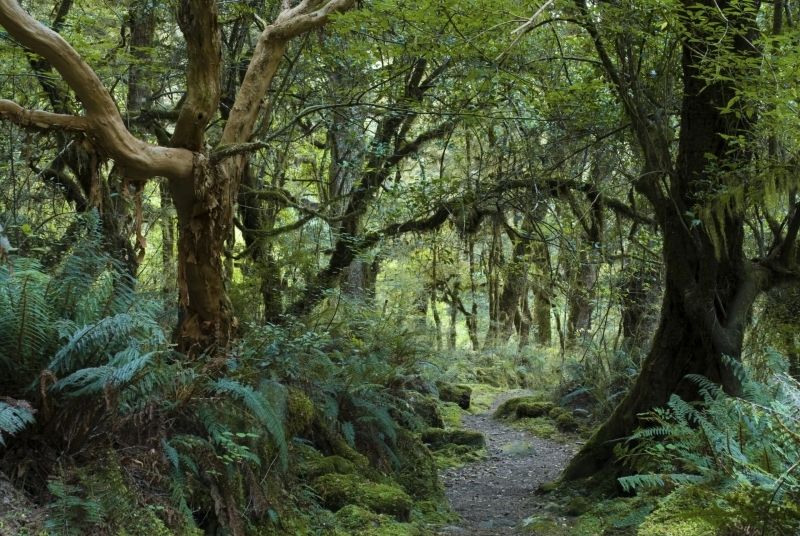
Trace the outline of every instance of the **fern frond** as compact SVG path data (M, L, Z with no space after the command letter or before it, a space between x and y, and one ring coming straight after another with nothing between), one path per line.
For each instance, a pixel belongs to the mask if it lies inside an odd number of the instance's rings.
M641 488L663 487L665 486L665 482L662 476L654 474L638 474L624 477L621 477L617 479L625 492L631 492Z
M12 435L17 434L29 424L32 424L35 420L32 409L19 405L12 405L0 400L0 445L5 445L3 434Z
M228 394L241 401L250 412L265 428L278 450L281 467L286 468L288 464L288 450L282 421L274 409L261 394L255 391L250 387L228 378L223 378L214 382L214 390L219 394Z

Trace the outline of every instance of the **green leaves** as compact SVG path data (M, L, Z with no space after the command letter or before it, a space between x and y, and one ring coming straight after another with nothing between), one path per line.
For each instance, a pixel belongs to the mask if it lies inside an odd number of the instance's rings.
M5 446L4 434L9 435L13 435L18 433L28 425L34 423L34 412L31 406L26 402L7 399L4 401L0 400L0 446Z

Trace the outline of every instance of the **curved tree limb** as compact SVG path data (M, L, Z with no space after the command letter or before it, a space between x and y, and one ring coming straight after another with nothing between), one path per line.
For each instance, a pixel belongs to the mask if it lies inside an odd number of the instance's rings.
M86 117L48 112L48 111L26 109L13 101L5 99L0 99L0 117L22 127L42 130L55 129L84 132L90 130L90 123Z
M23 46L40 55L58 71L86 109L87 133L130 177L147 178L158 175L181 179L191 176L193 164L192 154L188 151L149 145L134 137L127 129L113 99L97 75L74 49L57 33L34 19L13 0L0 0L0 24Z

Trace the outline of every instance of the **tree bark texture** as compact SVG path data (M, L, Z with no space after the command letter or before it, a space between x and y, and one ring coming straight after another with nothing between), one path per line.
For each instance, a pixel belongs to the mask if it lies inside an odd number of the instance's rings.
M748 134L751 125L746 118L720 112L735 93L736 75L709 83L700 67L701 62L718 53L712 49L721 37L713 32L709 19L727 15L733 26L723 41L723 54L729 54L743 62L745 70L756 68L745 62L757 52L753 49L755 22L754 13L744 14L731 9L731 3L706 1L699 4L687 0L682 7L687 36L683 45L682 67L684 87L678 152L675 165L669 173L670 189L666 198L658 190L640 185L656 209L663 234L664 246L665 284L661 318L653 343L635 383L609 419L602 425L571 462L562 475L567 480L585 477L616 466L612 463L614 445L628 437L639 424L639 414L665 404L673 393L691 400L697 396L695 385L686 379L687 374L698 374L720 384L730 393L737 393L740 385L727 360L740 358L744 330L753 300L769 281L767 269L745 259L743 249L744 226L742 216L735 211L727 211L720 219L697 226L686 215L697 203L710 202L708 184L718 184L721 179L709 169L709 156L733 169L747 162L749 155L730 144L731 139Z

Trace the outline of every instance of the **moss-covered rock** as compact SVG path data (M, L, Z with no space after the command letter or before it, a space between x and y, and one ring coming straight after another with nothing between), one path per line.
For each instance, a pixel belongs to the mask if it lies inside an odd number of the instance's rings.
M315 410L313 402L302 390L292 387L288 389L286 404L286 414L285 425L287 438L290 438L308 429L314 420Z
M485 384L470 384L469 386L472 390L470 401L470 406L468 411L473 414L487 413L491 408L498 396L508 391L506 388L500 388Z
M433 449L438 449L449 444L458 445L462 445L474 448L481 448L485 446L485 437L479 432L468 430L446 430L438 428L430 428L422 432L421 437L422 441Z
M385 515L378 514L357 505L346 505L335 514L337 529L344 534L355 536L417 536L421 533L418 528L408 523L399 523L394 519Z
M314 482L313 487L320 497L326 508L336 511L349 504L357 505L368 509L374 512L390 515L401 521L408 521L413 502L410 496L398 486L392 484L371 482L356 474L328 474L320 477Z
M563 413L556 418L556 424L559 430L566 432L572 432L577 431L579 427L578 423L574 417L569 413Z
M368 470L369 466L369 462L368 458L351 447L338 431L334 430L329 422L323 419L317 414L314 419L312 426L314 444L322 451L329 454L340 456L350 461L360 470Z
M355 464L349 460L337 455L332 456L321 457L303 462L299 465L299 473L307 479L311 480L324 475L333 473L346 474L355 472Z
M442 382L437 382L436 386L439 392L439 397L442 401L455 403L463 409L469 409L472 392L472 389L466 385L459 385Z
M475 378L477 382L497 387L514 387L520 384L520 379L514 370L500 364L488 367L477 367L474 371Z
M406 394L406 399L413 412L428 426L440 428L444 428L444 422L439 410L439 405L433 397L414 392L410 392Z
M405 430L399 430L395 445L395 453L399 463L394 476L396 480L415 500L442 499L444 494L443 486L439 477L437 465L431 453L425 446L420 439L413 434Z
M493 415L497 418L524 418L539 417L547 415L554 407L553 403L541 400L531 396L512 398L502 403L497 409Z
M578 516L588 511L592 507L592 503L586 498L581 496L577 496L572 498L564 507L564 514L571 516Z
M443 402L439 408L439 412L442 417L442 421L444 421L444 425L439 428L461 428L461 418L464 414L465 411L452 402Z

